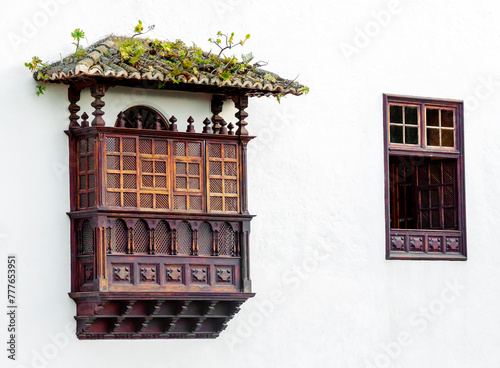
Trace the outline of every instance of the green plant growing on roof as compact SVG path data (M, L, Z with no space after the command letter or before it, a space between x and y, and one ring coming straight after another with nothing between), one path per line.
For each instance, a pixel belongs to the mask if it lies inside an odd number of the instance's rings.
M71 34L71 35L76 42L72 42L76 47L75 53L72 55L76 58L80 58L86 55L86 53L85 49L80 46L80 40L81 40L86 37L84 31L79 28L77 28Z
M245 44L251 38L250 34L236 41L234 32L226 34L218 31L215 38L208 38L209 42L219 49L213 54L212 50L205 52L195 44L188 46L181 40L169 41L161 41L156 39L142 38L134 38L153 30L155 25L149 26L145 32L141 19L134 28L134 33L133 37L117 38L116 42L118 46L118 56L123 64L127 64L136 69L141 73L148 72L153 74L159 70L168 75L171 82L177 84L181 82L180 76L187 78L201 74L216 77L223 81L232 80L236 78L243 78L253 80L257 82L268 81L272 83L280 83L287 88L291 86L300 87L300 92L305 94L309 93L309 88L301 85L292 80L283 80L276 75L257 69L268 64L262 61L254 62L253 53L241 54L241 62L235 55L227 56L225 53ZM86 51L80 46L80 42L85 36L84 31L78 28L71 34L75 42L76 50L72 57L81 58L86 55ZM33 72L38 72L38 78L44 81L48 80L49 76L44 74L43 67L49 66L42 63L39 58L34 57L31 63L24 63ZM46 86L37 86L37 95L43 94ZM167 80L158 83L159 90L167 86ZM283 96L279 91L272 95L279 101ZM110 58L115 57L106 50L105 55Z

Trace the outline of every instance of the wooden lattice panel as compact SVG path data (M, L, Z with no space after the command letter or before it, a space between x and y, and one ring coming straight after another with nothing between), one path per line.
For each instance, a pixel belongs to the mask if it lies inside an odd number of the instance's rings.
M236 244L236 240L235 233L231 225L227 223L223 223L219 231L218 244L218 251L219 255L233 256L235 254L234 249Z
M203 211L203 146L202 142L194 141L179 141L175 140L173 143L173 168L174 172L173 197L172 209L186 211Z
M78 141L77 154L78 152L78 197L77 195L79 209L84 209L94 207L96 203L95 202L95 137L90 137L88 138L83 138Z
M208 158L207 162L208 166L208 182L209 210L212 212L238 212L238 196L239 190L238 181L238 165L237 144L208 143Z
M155 253L160 254L172 254L171 243L171 231L168 223L164 221L160 221L156 228L154 231L154 239Z
M237 256L237 234L230 223L222 223L216 224L215 231L210 222L204 222L195 230L190 221L184 221L178 224L176 229L172 230L167 221L161 220L154 226L150 227L147 221L139 219L132 220L131 224L127 225L123 219L115 219L106 231L107 250L109 254L123 254L127 253L138 254L188 255L201 256L211 256L215 255L226 256ZM85 221L82 226L82 253L88 254L93 252L92 235L89 222Z
M128 230L126 225L123 220L118 219L115 223L113 228L109 229L111 235L110 240L109 249L111 253L127 253L128 243Z
M106 171L107 205L117 207L128 207L154 209L170 209L169 198L169 149L167 140L132 137L106 136Z
M82 224L81 233L81 240L80 253L83 254L93 254L94 252L94 247L93 230L92 228L89 220L85 220Z

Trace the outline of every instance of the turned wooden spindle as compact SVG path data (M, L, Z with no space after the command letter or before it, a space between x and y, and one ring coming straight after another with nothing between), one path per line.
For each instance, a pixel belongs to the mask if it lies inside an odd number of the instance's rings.
M203 121L204 127L202 132L205 133L210 133L208 134L212 133L211 126L210 128L211 121L207 118Z
M91 89L91 95L95 100L90 104L96 110L91 113L95 116L92 122L92 126L105 126L105 122L101 116L104 115L104 111L101 110L105 106L105 102L101 100L105 93L106 87L101 84L93 84L90 89Z
M79 115L78 117L77 113L80 109L80 108L77 104L77 103L80 99L80 90L72 87L69 87L68 92L68 99L70 102L68 109L70 111L70 115L69 118L70 122L69 127L70 129L79 128L80 126L78 123Z
M156 115L155 118L154 124L155 130L161 130L161 117L160 115Z
M142 116L138 113L137 113L134 118L135 126L138 129L142 129L143 127Z
M176 123L177 119L172 114L172 116L169 120L171 124L170 125L170 131L178 131Z
M221 128L220 126L219 134L226 135L228 134L227 128L226 126L227 124L225 120L223 119L221 119L220 124Z
M87 113L85 112L84 112L81 117L82 118L81 127L87 127L89 126L89 122L87 120L89 117Z
M117 120L115 123L115 127L119 127L123 128L126 127L126 115L125 115L122 110L117 116Z
M233 135L235 134L233 130L234 129L234 125L230 122L228 125L228 130L229 128L228 135Z
M246 128L247 123L244 119L248 117L248 113L244 111L248 106L248 96L244 95L233 96L233 99L235 106L238 110L235 116L238 120L236 124L238 128L235 135L248 135L248 132Z
M219 122L215 121L214 123L213 121L213 134L219 134L220 129L220 125Z
M211 120L213 124L213 133L215 134L219 134L221 128L220 124L223 119L222 118L219 114L221 113L223 108L223 104L227 97L223 95L213 95L212 97L211 106L211 110L213 114Z
M194 133L195 131L195 127L193 125L194 119L190 116L187 121L188 121L188 125L189 124L187 128L186 132L190 133Z

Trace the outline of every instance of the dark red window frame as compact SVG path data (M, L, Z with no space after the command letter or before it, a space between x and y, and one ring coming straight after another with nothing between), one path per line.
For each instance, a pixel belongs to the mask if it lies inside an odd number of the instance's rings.
M386 213L386 259L433 260L467 260L466 241L464 160L463 108L463 101L424 98L383 94L384 124L385 197ZM416 107L418 117L415 123L415 109L409 111L407 116L405 109L392 108L393 113L401 117L401 122L391 119L391 106L401 106ZM441 118L436 124L436 109L442 109ZM453 110L453 130L449 126L449 118ZM434 170L434 174L429 171Z

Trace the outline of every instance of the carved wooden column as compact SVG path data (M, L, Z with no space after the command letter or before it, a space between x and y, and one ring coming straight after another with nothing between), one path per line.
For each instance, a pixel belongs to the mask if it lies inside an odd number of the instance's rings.
M251 288L250 271L250 265L249 242L250 224L247 220L242 223L242 230L240 233L241 258L242 259L241 272L243 288L243 292L250 292Z
M97 227L94 228L94 284L98 291L106 291L108 288L108 281L106 275L106 233L105 228L107 221L105 217L99 217L97 220Z
M198 231L197 229L193 229L193 236L192 251L192 255L197 256L198 254Z
M248 142L244 141L240 145L241 175L240 183L241 191L241 212L244 214L248 214L248 201L247 168L247 146Z
M156 252L154 238L154 229L151 227L149 230L149 237L150 241L149 248L149 254L155 254Z
M78 117L77 113L80 109L80 108L77 104L77 103L80 99L81 90L80 89L75 87L75 86L70 85L68 89L68 99L70 102L68 109L70 111L70 115L69 118L70 122L69 127L70 129L79 128L80 126L78 123L79 115Z
M90 90L91 88L91 95L95 100L90 104L96 110L92 113L95 117L92 122L92 126L105 126L105 122L102 117L104 114L103 108L106 103L100 99L105 95L106 88L104 84L92 84Z

